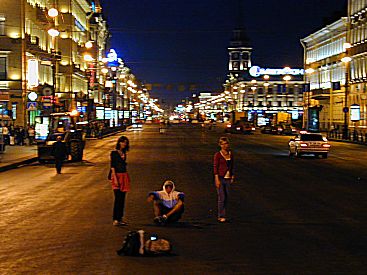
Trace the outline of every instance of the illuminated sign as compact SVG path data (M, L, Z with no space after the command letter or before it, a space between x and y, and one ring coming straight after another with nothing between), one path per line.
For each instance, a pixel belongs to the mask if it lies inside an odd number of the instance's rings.
M104 107L96 107L96 118L99 119L104 119Z
M80 22L76 19L74 21L75 25L79 30L83 32L86 31L86 30Z
M112 117L112 109L110 108L105 108L105 119L111 119Z
M352 106L351 104L350 111L350 117L351 121L359 121L360 119L360 106L357 104L353 104Z
M281 69L261 68L258 66L252 66L249 71L250 75L254 77L257 77L261 75L303 75L304 73L304 69L292 69L288 67Z
M37 87L39 84L39 77L38 64L38 60L36 59L29 59L28 62L28 79L27 77L29 87Z

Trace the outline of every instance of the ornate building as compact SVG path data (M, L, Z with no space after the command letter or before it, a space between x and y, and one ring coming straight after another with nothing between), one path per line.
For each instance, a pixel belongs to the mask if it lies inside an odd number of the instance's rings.
M77 0L58 0L54 1L38 0L5 0L0 2L0 111L3 116L7 115L13 119L14 124L22 125L33 124L36 115L45 114L55 111L67 111L83 105L88 105L89 96L94 96L94 90L90 90L91 63L96 68L102 54L106 49L106 41L109 36L104 19L100 16L101 8L97 1ZM98 78L98 73L93 69L93 77ZM95 97L99 100L102 96L97 93ZM91 40L98 43L90 45Z

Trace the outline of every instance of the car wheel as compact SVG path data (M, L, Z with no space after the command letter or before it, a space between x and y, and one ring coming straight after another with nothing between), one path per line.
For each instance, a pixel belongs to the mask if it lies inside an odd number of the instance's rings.
M322 153L322 158L325 159L328 157L328 153L324 153L323 155Z

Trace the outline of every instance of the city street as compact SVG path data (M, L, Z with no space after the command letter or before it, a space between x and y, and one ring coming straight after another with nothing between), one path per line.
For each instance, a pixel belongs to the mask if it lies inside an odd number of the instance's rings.
M101 140L88 140L83 163L66 163L61 175L57 175L52 164L34 164L0 173L0 274L158 274L366 274L367 242L367 151L365 146L352 144L333 142L329 157L324 159L307 156L300 158L288 158L287 143L290 137L259 134L249 135L224 134L220 127L211 130L189 125L174 125L161 135L157 125L144 125L143 131L129 131L124 133L130 140L130 149L127 161L133 187L127 198L126 219L129 225L125 227L112 227L112 210L113 194L107 176L109 168L109 155L119 135L108 137ZM234 153L236 182L232 186L228 215L231 221L220 225L216 219L216 191L213 184L212 163L214 153L218 150L217 140L222 135L229 136ZM153 224L153 209L146 201L147 193L152 190L159 190L166 179L174 180L177 190L185 192L185 212L181 221L175 225L160 227ZM173 243L173 257L119 257L115 251L121 248L124 236L128 231L141 229L167 239Z

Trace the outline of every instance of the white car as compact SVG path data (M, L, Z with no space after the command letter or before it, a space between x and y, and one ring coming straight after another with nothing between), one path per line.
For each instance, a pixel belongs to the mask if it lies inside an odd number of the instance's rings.
M289 148L289 156L294 156L299 157L303 154L313 154L317 156L322 156L322 158L327 158L330 150L331 145L329 144L327 138L323 137L321 133L306 133L302 132L291 139L288 144Z

